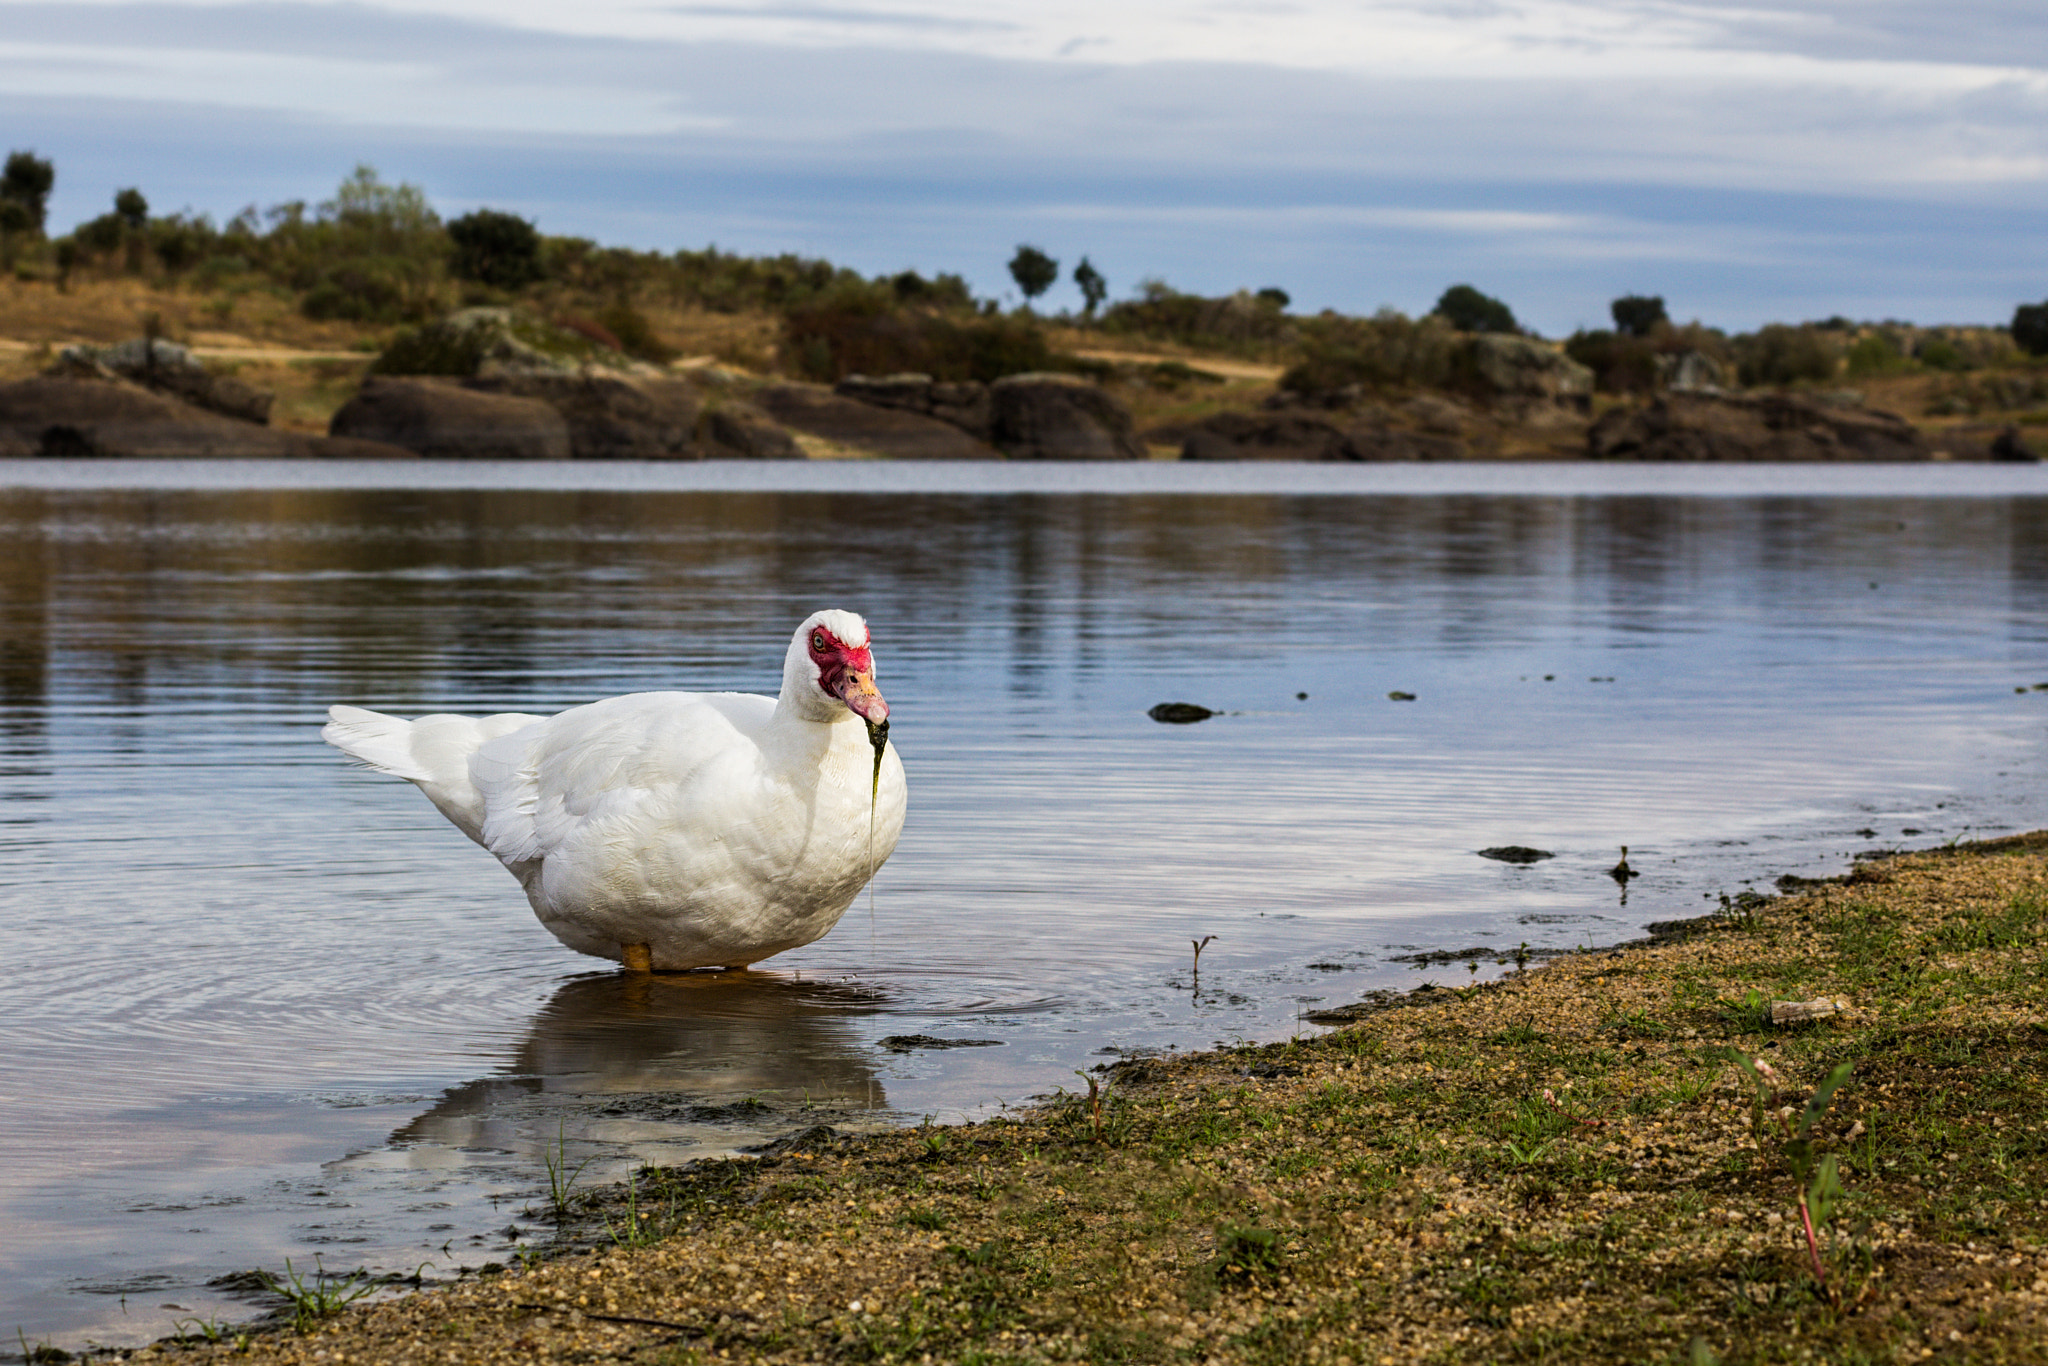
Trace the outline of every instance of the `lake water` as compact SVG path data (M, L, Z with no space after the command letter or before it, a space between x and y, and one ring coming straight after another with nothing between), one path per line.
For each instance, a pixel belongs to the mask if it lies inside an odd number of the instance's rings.
M1114 1051L1287 1037L1310 1011L1382 986L1466 980L1466 966L1399 962L1417 950L1607 944L1781 874L1839 872L1860 849L1923 846L2048 823L2048 473L2036 468L679 466L189 465L0 464L0 956L8 966L0 1070L0 1335L123 1344L253 1308L208 1280L246 1268L367 1267L447 1277L545 1237L544 1158L595 1159L583 1179L753 1144L815 1121L847 1126L976 1115L1067 1084ZM771 690L793 625L819 605L866 613L912 794L907 833L876 887L826 939L743 976L630 982L564 949L534 921L514 881L400 781L350 769L316 734L330 701L396 711L541 711L648 687ZM1196 726L1158 725L1146 709L1176 699L1224 713ZM919 1033L1001 1046L897 1053L880 1041ZM1556 852L1524 868L1475 855L1503 843ZM1605 873L1624 843L1642 876L1623 895Z

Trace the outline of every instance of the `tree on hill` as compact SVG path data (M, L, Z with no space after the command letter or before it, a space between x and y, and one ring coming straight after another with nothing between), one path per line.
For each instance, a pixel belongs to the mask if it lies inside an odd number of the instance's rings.
M1270 286L1257 290L1255 298L1261 303L1269 306L1278 311L1283 311L1291 304L1291 295L1282 288Z
M1612 301L1609 307L1618 333L1627 337L1648 337L1659 324L1668 324L1669 319L1662 296L1625 295Z
M2048 357L2048 302L2037 304L2021 305L2016 310L2010 326L2010 332L2016 344L2031 355Z
M1432 310L1461 332L1480 332L1517 333L1520 329L1509 306L1497 299L1485 295L1469 284L1459 284L1446 289Z
M439 221L420 187L406 182L395 186L383 183L376 168L361 162L338 187L335 198L318 206L321 219L402 236L420 235L439 227Z
M131 187L117 191L113 199L114 214L126 228L138 231L146 227L149 214L149 204L139 189Z
M1084 316L1092 318L1107 294L1108 288L1106 280L1084 256L1073 272L1073 281L1083 294L1084 302Z
M1027 300L1034 299L1052 286L1058 280L1058 262L1035 246L1020 243L1007 268Z
M448 222L446 229L454 249L449 268L456 277L503 289L517 289L540 278L540 236L532 222L507 213L482 208Z
M44 228L48 197L54 185L55 173L53 163L27 150L17 150L10 153L0 171L0 232L40 235Z

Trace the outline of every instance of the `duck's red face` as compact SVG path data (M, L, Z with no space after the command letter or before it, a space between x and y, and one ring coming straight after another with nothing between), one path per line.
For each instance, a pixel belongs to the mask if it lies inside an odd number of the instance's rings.
M874 679L874 666L868 643L853 645L842 640L830 630L821 626L812 628L807 644L810 657L818 669L820 687L872 725L886 721L890 708L877 689Z

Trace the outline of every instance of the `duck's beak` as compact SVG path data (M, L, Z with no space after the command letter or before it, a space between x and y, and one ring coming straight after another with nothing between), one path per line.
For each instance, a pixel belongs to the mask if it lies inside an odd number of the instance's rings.
M838 694L847 707L873 726L887 721L890 707L877 689L872 671L847 669L841 676Z

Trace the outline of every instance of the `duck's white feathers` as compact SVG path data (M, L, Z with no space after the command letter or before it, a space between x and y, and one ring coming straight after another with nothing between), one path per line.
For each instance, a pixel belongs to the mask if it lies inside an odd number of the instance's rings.
M474 840L484 844L485 805L471 778L470 759L485 743L546 719L535 715L508 713L476 718L453 714L435 714L408 720L352 706L338 705L329 708L330 721L322 730L323 738L368 768L414 781L445 816Z
M515 713L477 718L441 714L407 721L352 707L334 707L323 737L372 768L414 781L449 819L502 861L520 880L537 915L561 940L584 952L617 959L626 943L648 943L656 967L739 966L812 941L830 929L897 842L905 812L905 780L893 745L885 752L870 833L873 754L864 725L841 706L829 722L804 718L786 677L783 700L735 693L653 692L611 698L546 718Z

